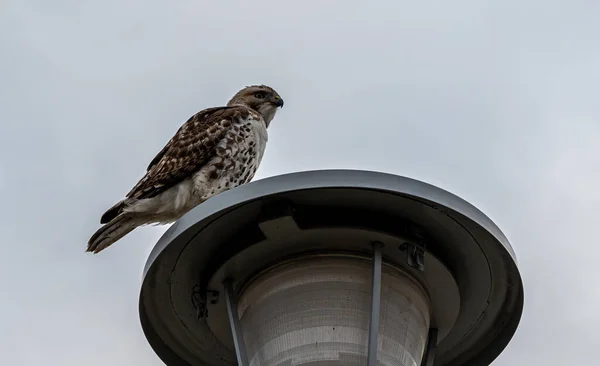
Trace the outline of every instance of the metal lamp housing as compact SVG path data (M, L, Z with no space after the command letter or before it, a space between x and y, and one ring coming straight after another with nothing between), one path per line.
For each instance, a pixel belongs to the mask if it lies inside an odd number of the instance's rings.
M523 288L514 253L505 236L489 218L459 197L431 185L408 178L381 173L347 170L326 170L289 174L256 181L213 197L184 216L165 233L151 253L145 267L139 305L142 327L150 345L168 366L281 365L333 366L338 365L449 365L489 365L504 349L516 330L523 309Z

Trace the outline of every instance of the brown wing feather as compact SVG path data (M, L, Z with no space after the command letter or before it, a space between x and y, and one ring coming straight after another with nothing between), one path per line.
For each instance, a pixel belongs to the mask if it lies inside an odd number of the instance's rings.
M216 146L225 136L233 121L239 118L245 119L251 113L248 108L241 106L234 106L230 107L221 107L209 108L199 112L190 118L177 132L166 145L154 158L149 165L145 175L132 189L125 197L131 199L141 199L154 197L187 178L196 172L214 156ZM125 205L126 200L118 203L106 212L101 218L101 224L110 221L121 213Z
M163 149L153 160L146 174L126 196L130 198L140 199L154 197L187 178L196 172L214 156L216 146L224 137L235 119L247 117L250 112L246 107L236 106L234 107L220 107L203 110L192 117L184 124Z
M181 134L186 133L185 130L188 129L190 124L194 123L194 121L200 121L204 120L213 112L220 110L227 109L231 109L228 107L215 107L203 110L199 112L193 116L183 125L180 128L167 144L163 148L152 160L147 167L147 171L148 171L161 160L166 153L173 145L174 140Z

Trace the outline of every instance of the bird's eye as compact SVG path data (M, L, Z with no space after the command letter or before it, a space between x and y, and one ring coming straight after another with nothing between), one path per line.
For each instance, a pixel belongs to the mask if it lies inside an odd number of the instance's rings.
M259 99L264 99L266 97L265 93L261 92L257 92L256 94L255 92L255 97Z

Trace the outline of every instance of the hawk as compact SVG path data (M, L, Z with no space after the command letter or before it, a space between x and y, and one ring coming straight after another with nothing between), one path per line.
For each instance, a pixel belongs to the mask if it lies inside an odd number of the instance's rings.
M189 118L150 163L145 174L126 196L102 215L100 222L103 226L96 231L89 240L86 252L99 253L139 226L150 224L165 224L174 222L191 209L217 194L248 182L252 179L262 159L268 138L267 130L276 113L278 107L283 107L284 101L274 89L265 85L256 85L243 88L224 106L204 109Z

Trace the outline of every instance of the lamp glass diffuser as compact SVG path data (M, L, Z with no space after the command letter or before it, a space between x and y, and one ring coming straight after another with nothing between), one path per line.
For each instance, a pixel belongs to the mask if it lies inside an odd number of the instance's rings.
M256 276L243 290L240 296L238 309L249 362L251 366L294 366L299 365L322 366L362 366L366 364L372 292L372 261L354 257L332 257L324 256L299 259L269 269ZM421 363L426 343L430 321L430 304L427 294L419 284L402 271L384 264L382 274L380 320L378 340L377 364L384 366L417 366Z

